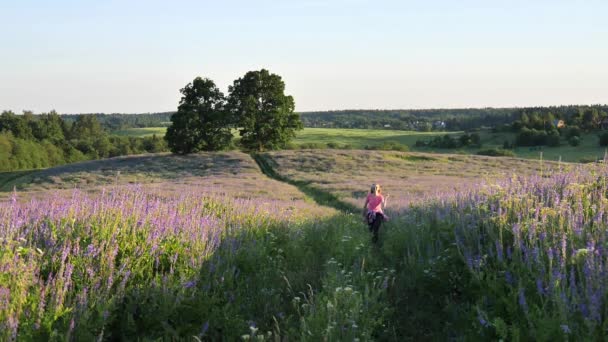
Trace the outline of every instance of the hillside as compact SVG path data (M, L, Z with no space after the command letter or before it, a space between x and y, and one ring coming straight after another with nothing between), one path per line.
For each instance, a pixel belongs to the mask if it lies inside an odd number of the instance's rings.
M571 168L573 165L513 158L499 158L470 155L440 154L384 151L335 150L302 150L271 152L262 155L278 174L286 178L303 182L313 187L330 193L355 206L360 206L367 190L372 183L380 183L391 195L391 210L399 210L428 196L445 192L458 192L485 182L505 178L543 173L547 175L564 168Z
M112 188L144 185L147 192L154 192L168 197L195 189L202 196L216 196L259 200L261 207L281 203L281 209L297 210L318 215L332 214L332 211L321 210L312 203L294 186L275 181L264 176L249 155L239 152L226 152L224 153L199 153L194 155L182 156L167 154L160 154L129 156L77 163L42 170L19 173L10 173L0 185L0 198L10 196L13 189L17 189L21 197L43 197L50 192L59 192L68 194L74 189L95 193Z
M126 339L177 340L195 337L199 340L237 339L407 341L430 340L499 340L597 339L603 335L606 254L601 252L606 244L606 180L603 167L462 155L344 150L299 150L248 155L240 152L206 153L184 156L163 154L115 158L11 175L5 187L17 186L18 192L6 191L0 203L0 237L7 247L0 250L0 263L8 276L0 278L0 298L10 305L0 306L0 325L5 318L18 323L0 331L1 339L16 336L24 340L50 340L53 335L80 340ZM374 243L358 212L371 182L380 182L390 197L387 212L390 218L381 228L379 241Z

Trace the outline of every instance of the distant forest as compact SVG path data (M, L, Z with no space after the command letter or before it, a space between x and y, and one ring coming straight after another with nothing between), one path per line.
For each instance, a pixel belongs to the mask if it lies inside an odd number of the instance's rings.
M65 114L61 115L62 119L68 123L72 123L78 119L82 115L90 115L95 116L98 122L108 131L112 131L133 128L156 127L167 127L171 124L170 120L171 116L174 112L161 112L157 113L124 114L105 114L101 113L83 114Z
M552 118L566 120L579 115L580 111L595 110L599 113L608 112L608 105L596 105L592 106L566 106L511 108L485 108L451 109L396 110L350 110L311 112L304 112L300 114L305 127L328 128L349 128L410 130L421 131L462 131L484 128L495 128L511 124L521 118L522 114L532 115L532 113L541 114L550 114Z
M300 116L305 127L324 128L392 129L397 130L432 131L464 131L485 128L496 128L507 125L511 125L525 114L529 117L540 116L549 117L569 122L586 111L596 111L601 118L602 113L608 113L608 105L578 106L573 106L501 108L432 109L410 110L403 109L391 110L350 110L307 112L300 112ZM101 125L109 132L128 128L161 127L169 125L171 116L174 112L164 112L147 114L93 114ZM72 123L78 118L79 114L60 115L67 122Z

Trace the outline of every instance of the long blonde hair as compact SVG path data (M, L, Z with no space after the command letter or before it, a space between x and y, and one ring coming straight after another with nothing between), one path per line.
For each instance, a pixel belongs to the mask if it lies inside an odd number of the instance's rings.
M380 184L372 184L370 191L370 193L376 195L376 196L380 193L381 189L381 188Z

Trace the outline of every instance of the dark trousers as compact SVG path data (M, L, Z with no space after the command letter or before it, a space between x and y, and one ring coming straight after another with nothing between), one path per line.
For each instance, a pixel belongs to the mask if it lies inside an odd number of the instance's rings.
M376 213L374 218L370 220L368 217L368 219L369 231L373 234L372 238L372 242L377 242L378 238L378 233L381 225L384 220L384 215L381 213ZM374 215L370 213L369 215Z

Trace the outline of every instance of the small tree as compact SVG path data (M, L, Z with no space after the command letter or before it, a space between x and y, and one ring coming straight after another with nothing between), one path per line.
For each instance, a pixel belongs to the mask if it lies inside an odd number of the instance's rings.
M165 138L172 153L185 154L201 151L211 151L224 149L230 145L232 138L228 113L224 110L225 104L225 97L212 80L205 78L197 77L190 83L180 90L182 97L176 113L171 116L172 124L168 127Z
M271 74L268 70L264 70L247 72L243 77L234 81L233 85L229 87L229 97L228 102L229 108L234 118L240 133L242 146L248 149L260 151L285 147L291 139L295 137L296 131L302 129L303 125L298 114L294 112L295 106L293 97L284 95L285 85L280 76L275 74Z

